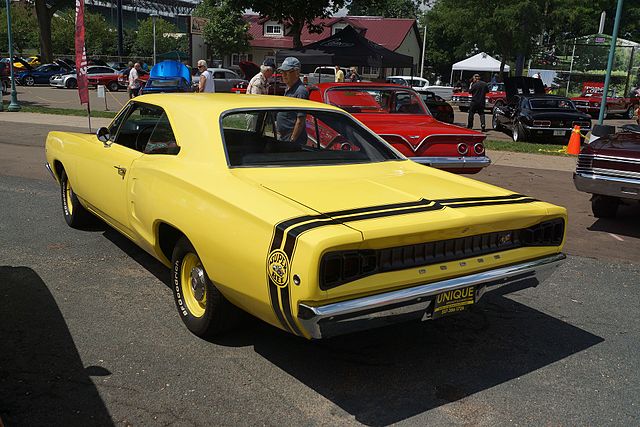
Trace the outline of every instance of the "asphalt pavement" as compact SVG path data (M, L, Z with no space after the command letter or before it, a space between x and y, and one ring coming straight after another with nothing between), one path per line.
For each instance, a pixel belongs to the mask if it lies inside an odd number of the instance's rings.
M61 213L59 189L43 167L43 142L47 131L55 129L85 131L83 125L53 116L0 113L0 282L0 416L6 426L23 425L390 425L638 425L640 421L640 360L638 356L640 337L640 233L637 207L622 210L618 220L596 220L590 213L588 195L575 191L570 177L574 159L490 152L496 163L474 177L569 208L567 260L545 285L506 295L487 295L473 311L437 321L399 325L319 342L305 342L249 317L239 329L217 340L204 341L190 334L179 320L167 280L170 271L106 225L83 231L68 229Z

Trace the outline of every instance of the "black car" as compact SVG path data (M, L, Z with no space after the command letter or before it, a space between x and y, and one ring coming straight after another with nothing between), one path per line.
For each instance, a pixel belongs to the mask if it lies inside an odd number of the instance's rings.
M541 79L526 77L513 77L505 79L505 86L507 97L507 104L494 109L492 121L493 130L506 130L511 132L514 141L519 142L541 137L551 138L560 137L566 140L574 126L578 125L583 130L591 130L591 118L588 114L578 111L572 101L566 97L546 94L543 84Z
M454 118L454 114L453 107L442 98L431 91L421 90L416 90L420 95L422 99L427 106L433 117L440 121L453 124Z

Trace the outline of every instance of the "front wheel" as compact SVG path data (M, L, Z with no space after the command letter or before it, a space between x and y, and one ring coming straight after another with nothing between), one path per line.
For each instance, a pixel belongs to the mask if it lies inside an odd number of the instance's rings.
M172 257L172 285L176 306L183 322L192 333L200 337L211 337L230 329L234 324L238 314L236 309L222 294L211 281L195 249L188 239L183 237L178 242L174 249Z
M65 171L63 170L60 177L61 197L64 218L68 225L73 228L80 228L89 224L93 219L93 215L82 206L73 190Z
M65 84L66 88L73 89L77 87L77 80L72 78L70 80L69 78Z
M27 86L34 86L35 82L35 80L32 76L28 76L24 78L24 84Z
M597 195L593 195L591 200L593 213L596 218L614 218L617 214L618 207L620 203L619 199L609 196Z
M498 121L497 115L497 111L492 114L492 129L499 131L503 128L502 127Z
M110 91L115 92L119 90L119 85L117 82L113 81L114 82L110 82L107 86L107 89Z
M633 105L629 106L629 107L624 115L625 118L628 119L633 119L634 117L635 112L634 111L634 107Z

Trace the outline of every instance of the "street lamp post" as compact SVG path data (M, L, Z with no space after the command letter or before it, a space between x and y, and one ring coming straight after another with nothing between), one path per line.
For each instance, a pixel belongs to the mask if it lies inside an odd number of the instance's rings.
M10 74L11 82L11 98L10 103L8 107L8 112L15 112L20 111L21 107L18 103L17 97L17 93L15 83L13 61L12 31L11 26L11 21L10 0L6 0L8 33L9 57Z
M156 15L155 13L151 15L153 24L153 64L156 65L156 21L157 13Z

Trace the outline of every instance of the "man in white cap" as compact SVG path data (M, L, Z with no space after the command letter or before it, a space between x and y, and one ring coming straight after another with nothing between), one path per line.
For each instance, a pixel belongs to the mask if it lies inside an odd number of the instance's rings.
M246 94L268 94L268 80L273 74L275 64L271 63L264 62L260 67L260 71L251 79L247 87Z
M280 140L293 142L305 145L307 141L306 126L306 114L299 112L281 112L277 114L277 128ZM303 99L309 99L309 94L299 77L300 77L301 62L295 57L286 57L279 69L282 74L282 78L287 87L284 96Z

